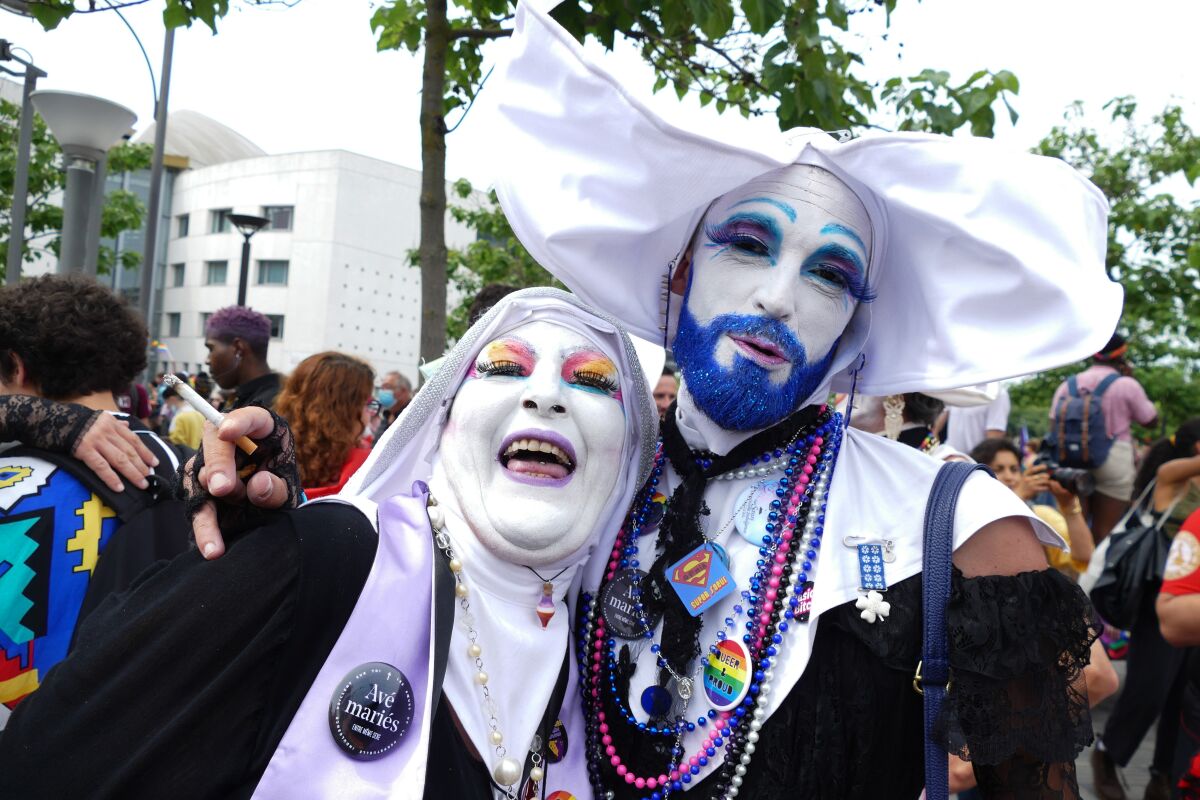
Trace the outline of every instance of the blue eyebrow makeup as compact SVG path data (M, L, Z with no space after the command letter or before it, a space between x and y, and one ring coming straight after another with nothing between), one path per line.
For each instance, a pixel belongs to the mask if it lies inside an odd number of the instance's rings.
M829 223L822 227L820 231L821 234L830 234L841 235L851 239L862 249L865 254L869 252L863 241L855 231L848 227L837 223Z
M773 206L782 212L787 217L790 222L795 222L797 215L795 210L791 205L773 198L761 197L756 197L743 200L736 203L732 206L733 208L750 203L765 203Z

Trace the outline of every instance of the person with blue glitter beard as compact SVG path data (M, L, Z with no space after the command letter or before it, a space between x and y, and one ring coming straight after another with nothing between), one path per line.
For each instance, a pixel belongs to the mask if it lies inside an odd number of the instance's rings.
M855 799L945 797L938 775L925 773L921 686L923 518L939 464L912 448L854 429L825 403L833 390L884 396L981 384L1074 361L1105 341L1120 312L1122 294L1103 272L1107 205L1098 190L1064 164L968 137L879 134L848 142L811 129L778 134L750 120L715 118L686 128L648 109L544 10L545 3L518 7L514 33L490 81L490 134L505 154L496 191L516 234L537 260L585 301L609 311L638 334L670 346L683 377L677 400L664 419L655 467L614 540L586 566L575 633L592 795L598 798L664 800L668 797ZM1092 737L1081 673L1098 630L1085 595L1046 565L1039 543L1062 547L1061 540L995 480L980 472L965 480L952 520L953 571L946 613L951 673L946 698L928 732L937 747L971 761L984 798L1077 798L1074 757Z

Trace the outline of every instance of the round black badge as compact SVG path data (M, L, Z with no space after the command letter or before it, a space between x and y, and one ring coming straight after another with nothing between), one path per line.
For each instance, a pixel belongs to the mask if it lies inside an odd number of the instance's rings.
M645 629L641 620L644 616L646 625L652 630L657 624L662 613L650 614L644 609L639 613L635 607L637 601L634 595L635 588L640 585L643 597L649 590L646 572L636 569L627 569L618 573L603 590L601 602L601 610L608 629L612 634L624 639L637 639L643 637Z
M411 685L403 673L395 667L382 662L368 662L353 668L339 683L332 696L329 711L330 730L335 741L350 757L361 760L371 760L384 756L400 743L413 723L415 703Z

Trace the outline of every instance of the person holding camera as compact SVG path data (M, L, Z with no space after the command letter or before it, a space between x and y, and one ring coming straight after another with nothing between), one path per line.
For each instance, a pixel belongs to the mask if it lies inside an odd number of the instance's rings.
M1084 517L1080 497L1091 491L1091 478L1086 471L1063 468L1041 457L1027 468L1022 470L1020 451L1009 439L987 439L971 450L970 457L979 463L987 465L1001 482L1025 501L1040 518L1058 532L1068 542L1069 550L1048 547L1044 548L1050 565L1074 579L1086 569L1094 549L1093 535ZM1035 502L1038 497L1048 491L1052 496L1058 508Z
M1049 415L1051 422L1048 440L1059 434L1062 456L1058 459L1068 466L1087 467L1095 481L1095 493L1083 498L1084 515L1090 519L1094 540L1097 544L1105 538L1129 508L1133 495L1136 472L1131 427L1131 422L1150 427L1157 422L1157 410L1138 381L1132 376L1133 368L1127 360L1128 344L1122 335L1114 333L1106 347L1094 355L1091 367L1061 383L1052 398ZM1092 402L1099 401L1099 414L1092 411L1089 419L1083 419L1080 441L1073 441L1069 419L1073 399L1084 409L1083 416L1089 417L1088 408ZM1081 463L1070 463L1071 444L1082 447ZM1103 431L1088 429L1089 422L1103 421ZM1095 450L1106 448L1108 453L1096 455ZM1089 459L1089 443L1093 452Z

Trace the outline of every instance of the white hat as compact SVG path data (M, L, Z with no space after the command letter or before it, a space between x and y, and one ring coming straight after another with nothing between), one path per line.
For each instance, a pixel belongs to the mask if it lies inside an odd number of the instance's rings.
M858 390L875 395L957 388L1053 368L1096 352L1109 339L1120 315L1123 292L1105 273L1107 202L1099 191L1064 162L1007 148L988 139L917 134L875 134L843 143L820 131L805 129L782 134L764 129L761 121L721 117L703 131L682 129L657 115L634 97L545 12L522 2L518 7L514 33L489 85L498 112L490 132L500 158L499 198L516 234L537 261L588 302L622 320L638 336L665 341L665 278L712 200L768 172L795 163L813 164L834 173L860 197L870 216L873 236L870 279L879 299L860 306L842 338L833 366L835 390L848 390L850 369L865 355Z

